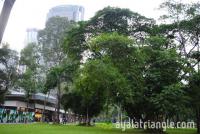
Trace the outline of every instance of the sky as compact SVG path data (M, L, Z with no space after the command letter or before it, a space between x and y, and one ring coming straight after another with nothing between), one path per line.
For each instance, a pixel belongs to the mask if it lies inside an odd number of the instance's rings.
M11 48L20 52L20 51L25 45L24 41L25 39L26 33L26 29L28 28L32 28L43 29L45 25L46 16L50 8L54 7L54 6L66 4L73 5L80 5L84 7L85 11L84 20L88 20L90 18L94 16L97 11L103 9L103 8L108 6L124 8L128 8L132 11L137 12L144 16L157 19L161 15L161 11L157 9L159 6L164 0L16 0L16 1L11 12L9 20L4 34L3 41L9 43ZM0 0L0 10L3 3L3 2L4 1ZM190 2L196 0L186 0L184 1Z

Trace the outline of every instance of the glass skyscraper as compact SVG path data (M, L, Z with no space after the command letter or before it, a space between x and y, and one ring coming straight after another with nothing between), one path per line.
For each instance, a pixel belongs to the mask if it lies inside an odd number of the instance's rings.
M70 20L76 21L76 22L84 20L84 7L76 5L59 5L61 6L57 6L50 9L48 14L47 15L47 20L52 17L58 16L62 17L66 17Z

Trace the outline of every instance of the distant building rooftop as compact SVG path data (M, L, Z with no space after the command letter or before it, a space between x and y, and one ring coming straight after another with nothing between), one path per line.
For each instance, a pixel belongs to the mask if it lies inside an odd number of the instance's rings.
M35 93L35 95L34 93L30 99L35 100L44 101L46 101L44 100L48 98L47 102L49 103L56 104L57 100L56 98L50 95L49 96L42 93ZM17 98L15 99L19 98L20 99L24 99L25 98L25 94L26 93L22 92L12 90L11 89L10 94L6 95L7 98Z

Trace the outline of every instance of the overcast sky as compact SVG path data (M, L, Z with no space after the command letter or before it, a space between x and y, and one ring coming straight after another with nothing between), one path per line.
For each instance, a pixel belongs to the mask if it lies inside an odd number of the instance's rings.
M5 32L3 39L4 42L8 42L9 43L11 48L16 50L19 51L25 46L24 41L26 33L26 29L29 28L36 28L40 29L44 28L47 13L48 13L49 9L55 6L65 4L80 5L84 7L85 9L85 20L87 20L93 16L94 16L95 12L107 6L111 6L124 8L128 8L133 11L149 17L157 19L160 15L160 11L156 9L164 0L16 0L11 13L10 16ZM196 0L183 0L189 2L194 1L198 1ZM0 7L2 6L3 2L0 0Z

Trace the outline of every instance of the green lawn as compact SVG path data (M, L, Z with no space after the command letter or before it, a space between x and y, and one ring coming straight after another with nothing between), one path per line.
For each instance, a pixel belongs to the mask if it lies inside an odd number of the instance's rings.
M127 130L123 132L120 130L114 129L109 128L111 127L105 127L106 125L105 126L99 125L95 127L85 127L70 125L54 125L42 124L39 123L35 124L12 124L0 125L0 134L144 134L144 132L140 130ZM195 134L195 130L193 129L187 129L181 130L175 129L168 130L168 132L170 134Z

